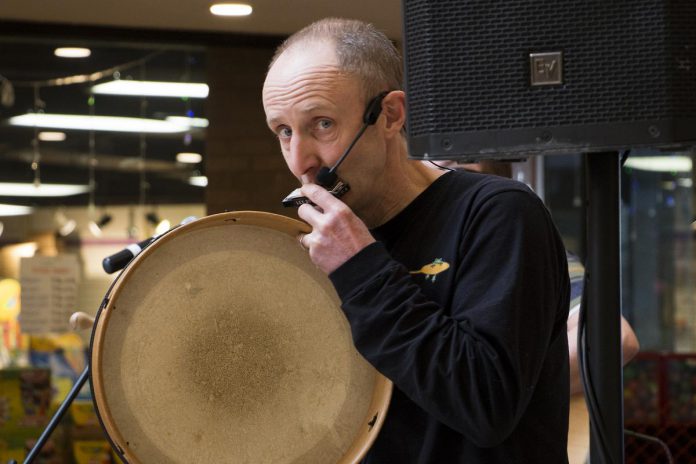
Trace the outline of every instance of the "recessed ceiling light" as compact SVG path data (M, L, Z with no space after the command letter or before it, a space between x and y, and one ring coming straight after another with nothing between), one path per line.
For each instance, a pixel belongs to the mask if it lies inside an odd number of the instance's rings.
M90 188L86 185L68 184L41 184L37 186L32 183L22 183L0 182L0 196L44 197L58 197L76 195L88 192Z
M202 162L202 155L198 153L190 152L181 152L176 155L177 162L189 164L196 164Z
M79 47L62 47L54 49L55 56L65 58L83 58L91 56L91 50L87 48Z
M693 186L693 182L691 178L685 177L687 178L678 178L677 180L677 184L682 187L690 188Z
M38 133L38 140L46 142L58 142L66 140L66 134L63 132L59 132L43 131Z
M180 133L190 130L190 126L175 123L168 121L153 119L121 117L55 114L37 113L28 113L23 115L15 116L9 119L9 124L13 126L38 127L56 129L88 130L141 133Z
M91 92L95 94L121 95L136 96L169 97L182 98L186 97L191 98L207 98L209 91L208 84L202 83L162 82L158 81L116 80L96 85L91 88Z
M201 118L181 116L167 116L165 119L168 121L175 123L197 128L207 128L209 125L209 121L205 118Z
M0 217L11 216L24 215L31 214L33 210L31 207L25 206L16 205L8 204L0 204Z
M191 176L189 179L189 184L193 186L204 187L208 186L208 181L207 176Z
M219 16L247 16L251 14L253 10L251 6L247 4L239 3L219 3L211 5L210 10L212 14Z
M690 157L686 156L638 156L634 157L629 157L624 164L624 166L629 168L646 171L667 172L690 172L692 169L692 161Z

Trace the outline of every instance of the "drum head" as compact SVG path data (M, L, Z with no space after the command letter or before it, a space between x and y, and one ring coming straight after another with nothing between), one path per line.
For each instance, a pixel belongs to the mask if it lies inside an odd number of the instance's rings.
M151 244L121 273L95 323L92 350L92 383L96 407L110 440L130 463L311 463L358 462L370 446L384 418L392 386L355 351L348 325L329 279L313 265L296 240L297 233L309 230L302 222L267 213L241 212L209 216L173 230Z

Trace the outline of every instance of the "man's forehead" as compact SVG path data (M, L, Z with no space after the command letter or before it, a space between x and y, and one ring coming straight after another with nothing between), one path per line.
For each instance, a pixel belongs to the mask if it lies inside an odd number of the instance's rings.
M337 66L329 64L324 64L316 62L307 62L305 63L293 62L286 65L281 62L276 62L267 74L264 87L283 86L291 85L305 81L311 81L324 79L333 80L340 80L346 78Z
M264 91L264 107L267 117L267 122L271 125L287 118L290 111L297 116L307 116L319 112L335 111L343 107L350 96L355 91L353 86L347 86L337 85L337 82L324 79L323 83L316 82L312 83L305 81L300 85L294 86L278 86L268 85Z
M282 102L297 96L309 97L317 93L321 95L337 93L352 92L361 87L357 76L345 72L332 60L323 60L321 56L313 56L310 51L300 54L282 56L273 64L266 77L263 88L263 100L278 101Z
M305 41L294 44L280 54L273 65L270 70L277 69L287 70L288 69L302 69L311 68L317 66L321 67L326 66L338 67L338 58L336 54L335 47L328 41Z
M320 44L316 44L304 48L296 45L284 51L276 60L268 71L263 88L264 98L278 94L293 93L294 88L300 88L314 82L330 81L339 78L339 69L335 55L331 49Z
M282 53L270 68L263 86L263 101L269 123L283 118L290 107L298 113L307 113L337 106L361 88L360 82L355 75L343 71L340 67L332 45L324 43L308 43L306 47L297 43Z

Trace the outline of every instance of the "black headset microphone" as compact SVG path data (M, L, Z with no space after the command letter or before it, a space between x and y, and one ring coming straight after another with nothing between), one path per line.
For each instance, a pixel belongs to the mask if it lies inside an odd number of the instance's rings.
M325 188L337 198L339 198L350 190L350 185L338 178L336 171L342 163L368 127L375 124L382 110L382 101L389 92L385 91L376 96L369 102L363 117L363 124L359 131L337 162L330 168L326 167L322 167L317 174L316 183ZM303 204L307 203L311 203L309 199L300 195L299 188L291 192L287 197L282 200L282 204L287 207L298 207Z

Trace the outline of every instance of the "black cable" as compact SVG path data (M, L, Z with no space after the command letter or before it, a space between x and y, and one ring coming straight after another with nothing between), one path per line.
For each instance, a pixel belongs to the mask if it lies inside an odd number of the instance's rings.
M354 146L361 137L370 124L368 123L364 123L357 134L353 139L347 148L339 159L334 166L330 168L329 173L333 174L342 163L347 156L351 151Z
M656 437L640 433L626 429L624 429L624 434L630 436L648 441L659 444L663 449L668 460L668 464L674 464L673 457L669 448L665 442Z
M457 169L448 168L450 167L440 165L436 163L431 160L426 160L430 163L438 168L442 170L454 171Z
M342 163L368 127L376 123L382 111L382 101L388 95L389 91L383 91L375 97L369 102L363 115L363 124L359 131L337 162L331 168L323 167L319 170L316 180L317 183L329 190L334 189L339 180L336 171ZM286 204L284 199L283 203L287 206L292 206L292 204Z
M590 421L596 432L598 441L601 460L601 464L611 464L613 460L606 441L606 433L597 401L593 383L591 377L590 372L587 365L586 352L589 348L586 344L585 333L585 325L586 297L589 280L588 273L589 272L585 271L581 301L578 319L578 326L577 343L578 349L579 369L586 403L590 412Z
M317 174L316 182L328 190L332 190L340 180L335 172L350 152L370 124L364 123L357 134L334 166L330 168L322 167Z

